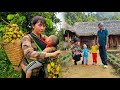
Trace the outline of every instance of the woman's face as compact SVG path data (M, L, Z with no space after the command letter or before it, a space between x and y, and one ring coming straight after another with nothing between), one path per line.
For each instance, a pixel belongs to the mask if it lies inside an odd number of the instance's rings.
M32 25L33 29L36 33L42 34L45 30L45 25L43 24L39 21L34 25Z
M78 42L73 43L76 45L78 45Z

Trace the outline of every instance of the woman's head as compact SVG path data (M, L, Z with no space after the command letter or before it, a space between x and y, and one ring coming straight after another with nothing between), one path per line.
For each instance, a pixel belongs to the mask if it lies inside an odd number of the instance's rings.
M36 16L34 17L33 17L31 22L33 30L37 33L41 34L42 33L45 31L46 23L45 19L41 16Z
M78 38L73 38L73 42L74 44L78 44Z

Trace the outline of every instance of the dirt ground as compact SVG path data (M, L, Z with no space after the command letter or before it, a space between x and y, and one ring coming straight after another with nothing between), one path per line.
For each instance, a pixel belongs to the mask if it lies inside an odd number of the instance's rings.
M82 61L81 59L78 63L78 65L74 65L74 64L73 60L71 60L65 65L67 66L62 66L61 69L61 78L120 78L120 75L118 75L110 64L108 64L108 68L107 69L103 68L103 66L101 62L101 60L99 56L99 53L98 55L97 62L98 62L96 66L94 65L92 65L92 58L91 56L93 55L89 54L88 64L89 64L88 66L84 66L80 63L82 63Z

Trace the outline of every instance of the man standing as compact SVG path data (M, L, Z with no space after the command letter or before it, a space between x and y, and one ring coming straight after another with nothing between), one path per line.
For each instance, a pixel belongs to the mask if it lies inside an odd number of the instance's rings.
M107 63L107 53L106 52L108 44L108 31L104 26L104 22L103 24L102 22L98 24L98 27L99 29L97 33L97 42L99 49L100 56L103 64L104 64L104 68L108 68Z

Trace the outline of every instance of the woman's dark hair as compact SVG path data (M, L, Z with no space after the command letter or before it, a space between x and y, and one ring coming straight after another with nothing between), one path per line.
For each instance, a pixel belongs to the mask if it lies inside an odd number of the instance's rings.
M78 42L78 38L74 37L73 39L73 43Z
M44 25L46 25L46 23L45 19L41 16L34 16L32 19L31 24L34 25L39 21Z

